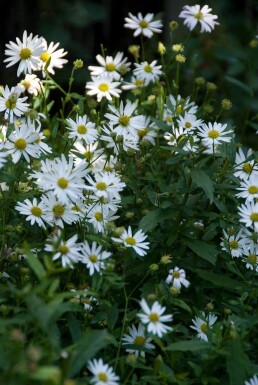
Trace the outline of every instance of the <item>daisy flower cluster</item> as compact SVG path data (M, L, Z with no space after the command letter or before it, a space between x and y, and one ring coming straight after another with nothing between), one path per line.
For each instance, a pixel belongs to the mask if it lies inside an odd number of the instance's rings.
M162 38L163 24L158 15L129 12L124 18L124 27L140 45L131 45L126 53L121 50L110 56L103 47L89 66L82 96L73 90L75 73L85 64L79 59L74 62L68 86L59 86L54 79L55 72L68 63L67 52L56 43L24 31L23 36L6 44L4 64L8 67L17 66L17 85L2 85L0 92L0 134L1 264L0 285L8 283L8 300L1 298L1 316L23 317L26 311L31 311L29 316L2 325L3 335L18 324L25 336L26 346L19 341L22 353L29 361L15 366L15 376L21 368L33 368L27 382L44 377L48 382L48 369L64 382L76 381L100 385L176 383L215 383L218 371L224 375L222 383L233 383L232 356L239 355L248 369L239 376L244 379L256 372L244 343L240 341L242 334L248 339L247 326L256 325L258 254L258 168L256 151L235 145L236 134L231 119L224 119L223 110L207 109L207 103L215 101L209 92L202 92L195 79L192 95L182 86L184 73L189 87L191 74L182 70L190 50L172 37L167 47L160 40L154 53L149 39ZM202 5L184 6L178 17L179 22L170 22L171 33L182 22L182 27L196 39L198 24L202 33L210 33L220 24L208 5ZM50 352L30 355L28 339L38 332L39 339ZM60 104L55 108L51 90L61 93ZM257 384L255 375L245 381L245 385ZM16 340L17 329L4 346ZM45 335L58 338L52 343L45 341ZM221 355L228 358L217 371L216 365L221 363ZM61 363L63 369L52 371ZM227 282L227 268L231 276ZM13 297L21 290L17 299Z

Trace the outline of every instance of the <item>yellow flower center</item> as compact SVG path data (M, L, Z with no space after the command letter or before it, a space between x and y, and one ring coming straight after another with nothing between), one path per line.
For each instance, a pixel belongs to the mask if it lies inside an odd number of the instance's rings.
M107 373L101 372L98 374L98 379L103 382L108 382L108 376L105 374Z
M173 123L173 118L171 116L167 116L166 119L167 122L169 123Z
M178 271L174 271L172 274L173 277L176 278L180 278L180 273Z
M16 101L13 101L9 99L5 101L5 104L6 108L12 110L10 109L15 109L16 107Z
M125 240L125 242L129 245L133 246L136 245L136 240L132 237L127 237Z
M145 338L142 336L136 336L134 340L134 344L137 345L144 346L145 344Z
M186 128L188 129L192 127L192 124L190 122L186 122L185 125Z
M67 254L69 250L69 248L65 245L67 244L64 244L59 247L59 252L61 252L63 254Z
M175 109L176 114L182 114L183 110L184 111L182 106L180 105L179 104L176 108L176 111Z
M103 83L99 84L99 87L98 87L101 92L107 92L109 89L109 85L105 83Z
M53 206L52 210L54 214L55 218L59 218L62 217L63 213L64 215L65 209L64 205L57 204Z
M51 55L47 52L45 52L41 54L40 57L41 60L46 63L49 59Z
M21 83L25 88L26 89L28 90L31 85L31 83L27 80L23 80Z
M66 178L62 177L58 179L57 183L60 188L65 189L68 187L69 182Z
M149 319L151 322L155 322L154 323L159 321L159 315L156 313L150 313L149 315Z
M96 220L100 222L103 221L103 214L100 212L96 212L95 215L94 214Z
M203 15L201 11L199 11L199 12L193 15L197 20L202 20L203 19Z
M96 187L97 189L102 191L106 190L107 186L107 184L103 182L98 182L96 185Z
M148 129L146 128L142 129L137 131L139 137L142 138L148 133Z
M250 174L251 174L253 168L251 164L249 163L245 163L244 165L243 163L242 169L245 173Z
M86 134L88 131L87 127L84 125L78 125L77 130L78 133L84 135L82 134Z
M235 240L233 240L229 242L229 245L231 249L238 249L239 245L239 243Z
M247 257L248 262L254 265L257 263L257 256L255 254L252 254L248 255L248 259Z
M40 208L36 206L32 206L30 212L31 210L31 214L37 217L41 217L42 213L42 212L41 208Z
M150 65L146 65L143 69L144 69L144 71L148 73L152 73L152 67Z
M93 153L89 151L85 151L83 154L85 158L89 161L93 159Z
M111 72L115 71L116 67L117 66L113 63L109 63L105 65L107 66L106 67L107 71Z
M30 58L32 54L31 50L28 48L24 48L20 50L19 55L21 59L21 60L25 60L30 59Z
M202 332L206 334L208 325L206 325L208 324L204 322L204 324L203 322L200 328Z
M210 132L209 130L208 136L212 139L216 139L220 136L220 132L216 130L211 130Z
M149 24L146 20L141 20L139 23L139 25L142 29L147 28L148 28Z
M111 172L113 170L111 166L105 166L104 170L108 172Z
M27 146L27 144L26 140L22 139L24 138L21 138L17 139L14 143L14 144L17 149L22 151L23 149L24 151Z
M121 117L120 115L119 121L118 121L120 125L124 126L124 127L128 126L128 125L130 121L130 117L122 115Z
M93 254L89 256L89 258L92 263L96 263L98 261L98 257L95 255Z
M250 218L253 222L257 222L258 220L258 213L254 212L252 214L251 212Z
M144 81L139 79L136 79L135 81L135 85L138 86L140 86L144 84Z
M256 186L249 186L248 188L248 192L251 194L257 194L258 192L258 187Z

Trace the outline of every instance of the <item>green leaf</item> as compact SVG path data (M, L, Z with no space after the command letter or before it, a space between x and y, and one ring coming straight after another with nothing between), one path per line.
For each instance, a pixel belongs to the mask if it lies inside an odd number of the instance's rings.
M213 346L208 342L207 342L199 340L192 340L188 341L184 341L173 343L170 344L166 349L166 350L171 351L179 351L183 352L188 351L192 352L197 351L204 349L209 349Z
M67 349L71 354L71 358L69 362L68 375L73 376L77 375L83 367L87 365L88 361L95 356L97 352L107 345L109 342L108 338L108 334L106 330L88 330L85 335L81 337L79 342L67 348Z
M238 88L239 88L243 91L250 95L252 95L252 89L246 84L241 81L230 76L225 76L225 80L234 85Z
M216 263L218 251L216 246L213 244L209 244L205 242L198 240L185 240L185 244L196 254L200 257L206 260L212 264L215 265Z
M39 279L42 280L42 278L46 276L46 271L43 265L40 261L39 258L30 251L29 250L27 251L25 250L26 255L26 259L30 267Z
M195 182L197 186L201 188L209 199L211 204L213 200L213 196L214 188L212 182L210 178L203 170L196 169L194 170L193 170L191 175L192 177L193 182Z
M235 291L241 291L242 293L242 287L239 281L234 280L228 277L229 276L219 275L205 270L195 269L194 271L201 277L206 280L213 283L214 285L227 289Z
M62 374L60 368L56 366L40 366L33 374L29 375L32 380L40 381L46 383L50 385L59 385L61 382Z
M227 370L230 380L230 384L235 385L243 385L245 381L248 376L248 374L252 372L252 365L248 357L244 351L241 343L239 339L231 339L229 346L229 351L226 357L226 362Z

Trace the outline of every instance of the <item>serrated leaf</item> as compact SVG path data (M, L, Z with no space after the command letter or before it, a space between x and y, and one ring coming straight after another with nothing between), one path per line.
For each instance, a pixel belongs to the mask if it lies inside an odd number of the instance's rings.
M197 169L193 170L191 175L192 177L193 182L196 183L197 186L201 188L209 199L211 204L213 201L213 197L214 187L212 183L211 178L202 170Z

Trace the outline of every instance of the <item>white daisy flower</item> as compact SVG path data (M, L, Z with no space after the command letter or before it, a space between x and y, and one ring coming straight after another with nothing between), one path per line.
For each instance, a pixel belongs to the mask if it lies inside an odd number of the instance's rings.
M144 17L141 12L138 12L136 17L129 12L128 15L130 16L125 18L125 22L124 27L130 29L135 30L134 34L132 35L135 37L140 35L141 34L147 38L151 38L152 37L154 33L160 33L162 32L161 28L163 27L162 22L159 20L153 20L154 14L152 13L147 13Z
M258 272L258 245L255 243L253 242L249 244L248 249L247 248L243 251L242 260L246 265L246 268Z
M104 204L99 204L93 203L88 205L87 204L86 213L86 220L93 225L94 231L98 233L105 233L108 223L113 221L120 217L115 215L114 216L115 212L111 211L108 205Z
M114 125L110 124L107 126L102 127L102 131L107 135L102 135L101 134L100 139L107 143L105 143L106 148L111 149L112 149L114 154L118 156L122 150L126 152L130 150L138 151L139 149L139 145L138 147L139 138L137 133L137 136L133 135L129 132L128 133L124 132L123 135L118 135L115 130Z
M182 285L186 287L187 288L189 287L190 283L186 278L186 274L184 269L179 269L178 267L174 267L176 268L169 270L169 274L167 277L165 282L172 285L172 287L176 288L181 289Z
M21 41L17 36L16 39L16 43L10 41L9 44L6 44L7 49L5 51L5 55L9 57L4 60L4 62L8 63L6 67L9 67L19 62L19 65L17 71L18 78L22 72L25 74L29 73L30 74L34 71L39 70L40 60L40 56L45 50L42 36L39 39L38 35L33 37L32 33L28 36L26 29L23 33L23 37Z
M254 174L258 175L258 169L254 159L249 159L251 158L253 153L251 148L249 148L246 154L245 156L245 154L241 147L240 147L236 155L234 169L234 176L235 176L240 179L245 180L249 179L250 175Z
M30 94L36 96L41 93L44 89L43 83L41 81L35 74L26 74L25 78L18 83L17 87L19 87L21 93L26 91Z
M240 217L239 222L244 223L246 227L250 227L254 229L256 231L258 231L258 203L251 201L252 202L247 202L239 207L238 208L239 215Z
M201 317L197 317L197 315L192 321L194 325L190 325L190 329L191 328L197 331L197 337L207 342L208 340L207 331L212 328L215 323L217 319L217 318L214 314L210 313L207 315L206 316L204 312L201 312Z
M1 146L0 149L0 170L3 167L7 160L8 153L5 151L3 146Z
M213 123L209 122L208 124L203 124L199 127L198 128L197 134L201 139L203 145L208 147L210 146L214 147L222 143L223 142L230 142L232 139L232 135L234 131L231 129L227 129L227 124L223 124L215 122Z
M66 241L62 239L60 231L59 231L47 240L48 242L45 247L45 251L54 253L52 258L54 262L56 260L61 258L62 267L67 267L74 268L73 265L79 262L81 258L80 249L81 251L81 244L77 243L78 235L76 234Z
M122 90L131 90L140 89L146 86L145 81L134 76L132 76L130 82L124 81L123 80L122 87L121 85Z
M99 359L94 359L89 361L87 366L89 370L93 375L93 376L90 381L92 383L95 385L119 385L119 376L116 375L112 367L107 364L105 364L101 358Z
M86 93L91 96L96 95L97 95L97 101L99 102L101 101L103 97L110 101L112 100L112 96L119 98L122 91L118 88L117 88L122 83L118 82L114 82L110 77L111 76L103 75L97 76L99 77L92 76L92 81L87 82L86 85L86 89L90 90Z
M86 265L86 266L89 270L89 274L92 275L97 271L100 275L102 270L106 269L105 268L105 263L104 261L111 256L111 253L106 251L102 251L102 246L98 244L94 241L90 247L89 243L86 241L82 243L81 250L82 257L81 258L81 262Z
M149 242L144 242L147 237L141 229L139 229L133 236L132 230L130 225L127 230L124 230L122 234L121 233L120 238L112 238L114 242L121 243L126 247L129 248L133 248L137 254L137 255L142 256L146 255L149 248Z
M40 150L39 146L35 143L38 137L38 133L35 132L34 125L32 124L29 125L23 122L20 126L15 125L15 130L8 136L7 140L4 144L4 148L7 150L8 154L11 154L13 163L17 163L20 159L23 156L28 163L30 162L30 157L37 158L40 156Z
M33 225L36 223L41 227L46 228L44 222L46 218L45 217L45 209L44 204L45 203L41 202L38 203L36 198L33 198L32 203L29 199L25 199L24 202L17 202L17 204L15 208L20 214L25 215L26 215L26 221L30 221L30 224Z
M118 135L126 136L129 132L132 135L137 137L137 129L141 129L144 128L144 123L145 123L143 115L138 115L134 116L134 113L137 107L137 103L127 102L124 107L123 101L121 101L118 111L113 105L109 105L109 110L114 114L106 113L105 116L109 120L111 125L114 125L114 132Z
M141 299L140 303L143 313L138 313L137 315L140 319L143 324L146 324L148 332L158 336L160 338L166 333L173 330L170 326L164 324L165 322L169 322L173 320L173 315L164 315L162 314L166 311L166 307L162 307L157 301L154 302L151 307L149 307L145 299Z
M44 138L45 140L46 138L42 131L40 125L39 127L35 129L35 134L37 134L37 137L35 141L34 142L38 147L40 152L41 152L44 154L52 153L52 149L44 142ZM29 119L27 120L28 124L34 124L36 123L32 123Z
M175 98L172 94L168 96L167 101L164 107L164 109L163 120L168 124L173 124L174 120L174 118L180 116L178 115L183 115L183 113L187 112L194 115L197 113L198 107L194 102L191 102L190 97L183 98L180 94Z
M66 120L68 124L66 128L70 131L68 137L72 139L74 139L75 138L79 140L83 140L86 144L91 144L95 142L97 140L98 136L98 132L96 128L95 127L95 123L91 122L88 117L89 116L85 115L81 116L77 115L75 120L69 118Z
M98 300L96 298L89 294L89 293L88 289L84 289L84 293L82 294L78 294L73 297L76 299L78 299L83 306L85 311L90 312L93 310L93 303L98 304ZM75 292L78 290L72 289L69 291Z
M61 43L57 43L51 42L49 45L45 39L43 39L43 44L44 50L45 51L40 54L40 62L39 66L43 73L43 76L45 76L46 72L53 74L55 74L54 67L60 69L64 67L62 66L68 62L68 60L63 58L67 53L63 48L59 49L57 49ZM45 72L45 67L48 61L49 61L47 68Z
M180 126L186 130L187 132L191 132L195 130L195 129L199 127L203 124L203 120L197 118L195 114L191 114L186 111L185 110L184 116L180 115L177 120L179 126Z
M108 172L104 171L104 172L94 174L94 179L90 176L86 176L87 182L90 184L85 185L85 189L94 193L99 199L103 198L110 202L114 198L120 200L120 196L119 192L120 192L126 187L125 183L121 181L120 177L112 172Z
M144 128L139 129L137 130L137 134L139 138L139 142L141 143L144 142L148 142L152 144L154 147L155 143L155 139L157 136L157 131L155 131L155 129L157 130L158 128L155 123L156 122L150 122L150 117L148 117L144 116L143 120Z
M198 22L201 24L201 28L200 33L206 32L210 32L216 27L214 26L220 24L215 20L219 17L217 15L213 15L209 12L213 10L207 6L209 5L205 5L201 8L199 4L195 4L197 5L191 6L187 5L183 7L183 10L179 15L180 18L185 18L184 23L191 31L194 29Z
M165 132L164 134L164 138L167 142L168 145L172 146L176 146L180 141L180 139L183 139L187 137L186 133L185 135L185 130L180 126L178 127L172 126L172 132Z
M244 233L244 229L240 229L236 234L231 235L229 234L224 230L223 231L224 238L222 238L222 242L220 244L222 248L222 250L224 250L230 253L233 258L237 258L241 257L244 251L247 247L248 246L247 237Z
M162 65L156 65L157 61L158 60L153 60L150 64L146 61L139 63L134 63L134 64L136 68L132 71L136 78L137 78L144 81L144 84L147 85L152 82L154 82L159 79L162 74Z
M105 58L98 54L96 57L96 59L100 65L101 66L90 66L87 68L91 71L90 75L93 76L108 75L112 80L116 80L116 81L121 79L121 70L123 74L124 72L129 70L130 68L130 63L127 62L127 57L123 58L123 52L117 52L117 53L114 58L111 56L106 56Z
M12 124L17 117L19 118L24 115L24 113L28 111L29 109L29 104L25 102L27 100L27 96L23 97L18 97L20 96L19 91L17 87L12 87L10 90L8 86L6 86L1 90L0 103L0 112L4 112L4 119L8 120Z
M64 229L64 223L70 224L78 222L81 216L79 211L73 209L73 204L69 202L65 203L61 202L53 193L49 191L47 195L43 195L41 201L44 205L45 211L45 215L44 220L51 226L57 226Z
M41 161L41 171L32 173L31 178L36 178L36 184L44 191L52 191L60 201L60 202L65 203L71 202L75 203L79 199L83 199L83 190L85 186L83 179L86 175L88 171L86 169L87 165L82 163L74 167L73 162L72 156L69 156L68 161L62 153L61 158L55 158L54 160L50 160L46 159Z
M128 345L135 345L134 349L131 347L126 349L126 352L134 354L137 357L142 356L140 357L145 357L145 353L154 349L155 349L155 346L151 343L152 339L153 338L147 337L146 338L145 330L142 324L140 322L137 329L135 325L130 326L128 333L130 334L125 334L122 338L122 345L126 347Z
M90 172L100 171L101 169L102 168L98 167L98 163L99 159L103 156L103 148L99 148L98 149L99 145L98 141L94 142L94 143L82 145L84 144L79 140L78 140L73 143L73 148L71 150L72 155L74 158L75 165L77 166L82 163L85 163Z
M244 385L258 385L258 377L255 375L247 381L245 381Z
M249 179L245 180L242 180L240 183L240 187L235 188L240 191L240 192L236 194L236 197L239 198L243 198L247 201L256 201L258 197L258 174L252 174Z

